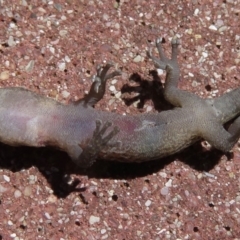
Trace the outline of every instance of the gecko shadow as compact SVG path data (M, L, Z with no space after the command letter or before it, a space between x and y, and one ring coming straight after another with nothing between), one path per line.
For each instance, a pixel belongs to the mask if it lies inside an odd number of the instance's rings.
M58 198L65 198L72 192L84 192L86 188L79 188L80 181L78 177L71 180L69 176L72 174L83 176L88 176L88 178L129 180L149 175L161 171L166 165L170 164L177 159L182 162L188 165L193 169L197 171L210 171L220 160L223 153L217 150L205 151L204 153L201 144L197 143L177 154L161 159L140 163L129 163L109 161L99 160L90 168L86 169L76 168L76 166L71 160L66 153L50 148L16 147L0 144L0 169L7 169L13 172L18 172L24 169L28 169L32 167L36 167L46 179L55 194ZM231 156L227 155L230 160Z
M163 93L163 86L157 73L157 71L153 70L152 69L149 73L153 80L151 81L143 79L138 73L135 73L130 76L129 80L138 84L137 86L132 86L128 84L123 85L122 90L121 88L122 98L127 107L128 106L132 105L134 102L138 102L137 107L139 109L143 108L146 101L150 100L152 101L154 105L154 109L158 111L168 110L174 107L171 104L165 100ZM133 97L127 97L126 98L126 94L131 96L132 93L137 93L137 95Z
M66 153L53 148L47 147L40 148L28 147L15 147L7 145L0 143L0 169L7 169L13 172L17 172L28 169L32 167L36 167L46 179L49 184L57 197L61 198L65 197L72 192L76 191L80 192L85 191L85 188L81 188L77 187L81 181L77 178L70 181L69 175L75 171L70 169L74 169L74 164Z

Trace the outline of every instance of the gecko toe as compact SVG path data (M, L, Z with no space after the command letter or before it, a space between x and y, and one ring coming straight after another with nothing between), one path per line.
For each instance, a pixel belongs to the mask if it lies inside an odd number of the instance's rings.
M156 45L158 45L162 43L163 38L161 37L160 37L156 39Z
M109 68L114 66L114 62L110 61L106 64L106 68L107 66Z
M150 48L148 48L146 52L148 58L151 58L152 54L152 49Z
M180 43L180 39L176 36L175 35L172 39L171 44L174 45L179 45Z

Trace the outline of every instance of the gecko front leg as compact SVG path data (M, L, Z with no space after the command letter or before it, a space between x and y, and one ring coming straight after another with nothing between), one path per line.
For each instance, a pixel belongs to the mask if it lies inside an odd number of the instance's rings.
M98 155L102 148L109 146L113 147L117 145L117 141L116 143L109 143L110 140L115 136L116 136L120 129L116 126L106 135L107 130L112 126L112 122L106 122L103 124L101 120L96 120L96 129L94 130L93 135L91 139L87 145L83 148L83 152L80 155L75 161L78 166L83 168L87 168L91 166L95 161L97 159ZM78 145L81 147L81 144Z
M93 107L96 103L102 99L105 93L106 85L107 80L121 75L123 73L119 70L116 70L110 73L108 73L109 69L114 66L113 65L112 63L108 63L104 66L99 65L97 68L97 73L93 78L93 82L90 89L89 93L82 99L78 102L77 103L77 104L80 103L85 107Z

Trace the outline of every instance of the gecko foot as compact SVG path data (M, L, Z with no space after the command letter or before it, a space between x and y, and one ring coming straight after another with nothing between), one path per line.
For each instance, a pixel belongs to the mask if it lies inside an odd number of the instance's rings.
M90 106L92 107L99 101L102 99L105 93L106 85L106 81L111 78L113 78L117 76L119 76L123 73L119 70L116 70L108 74L107 74L110 68L114 66L113 65L112 63L108 63L104 66L100 66L102 65L97 66L97 73L93 78L93 82L90 89L89 93L82 99L79 101L86 107Z
M149 47L147 51L147 56L153 61L156 68L159 68L163 70L166 70L167 65L174 66L176 66L177 58L177 52L178 46L180 43L180 42L179 38L175 37L172 40L171 45L172 43L172 51L171 58L167 58L162 48L162 38L157 38L155 44L157 48L160 58L155 57L152 53L152 49Z
M171 42L172 46L176 46L176 48L179 44L180 46L180 39L175 36L176 37L173 37Z
M106 80L114 77L117 76L121 75L123 73L119 70L117 70L107 75L108 70L115 65L112 63L107 63L104 67L100 65L97 66L97 74L94 78L94 80L95 82L95 78L99 78L101 81L102 82L106 81Z
M79 157L77 161L78 166L86 168L91 166L93 164L102 148L109 146L114 146L116 145L108 142L119 133L119 129L116 125L112 130L108 131L108 134L106 135L107 130L112 126L112 122L106 122L103 124L101 120L96 120L96 128L91 139L88 144L83 150L82 154Z

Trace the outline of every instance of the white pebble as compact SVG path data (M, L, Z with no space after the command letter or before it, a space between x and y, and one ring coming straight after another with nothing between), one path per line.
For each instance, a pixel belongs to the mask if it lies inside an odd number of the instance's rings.
M10 226L14 224L13 223L10 219L8 222L9 227Z
M70 94L68 91L64 90L63 92L62 90L62 94L63 98L67 98L71 95Z
M50 214L46 212L45 214L44 214L47 219L51 219L51 218Z
M121 92L120 91L116 93L115 96L115 97L119 99L121 96Z
M165 196L166 195L169 193L169 188L167 187L163 187L160 191L161 194Z
M152 111L153 107L151 106L147 106L146 111L147 112L148 112Z
M103 18L104 20L108 20L109 19L109 15L105 14L103 14Z
M13 36L9 36L8 41L7 42L10 47L17 45L16 44L14 40Z
M209 28L211 30L217 31L217 27L214 25L210 25Z
M194 16L197 16L199 12L199 9L197 7L194 12Z
M66 68L66 63L64 62L60 62L59 64L58 62L58 67L60 71L64 71Z
M194 77L194 74L190 72L187 74L191 77Z
M116 23L115 26L116 29L120 29L120 24L118 23Z
M142 61L142 57L139 55L138 55L132 60L135 62L141 62Z
M55 54L55 48L54 47L50 47L49 49L52 54Z
M164 71L161 69L157 69L157 72L159 76L163 75Z
M71 62L71 58L70 60L69 56L65 56L65 61L67 62Z
M6 182L10 182L10 177L6 175L3 175L3 177Z
M7 191L7 188L3 187L0 183L0 193L3 193Z
M116 90L115 85L114 87L113 85L109 87L109 89L111 92L115 92Z
M148 207L150 206L152 202L150 201L152 200L148 200L145 202L145 206Z
M111 82L112 85L113 83L113 85L117 83L117 79L113 79Z
M169 179L168 183L167 181L165 185L167 187L171 187L172 185L172 179Z
M100 217L94 216L92 215L91 217L90 215L89 222L91 225L96 223L100 221Z
M21 197L22 193L18 190L17 189L14 193L14 197L17 198Z
M168 175L164 172L160 172L159 175L164 178L168 177L166 176Z
M9 24L10 29L11 28L16 28L16 24L12 22Z
M206 52L202 52L202 56L206 58L207 56L208 58L208 53Z

